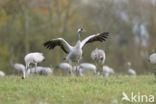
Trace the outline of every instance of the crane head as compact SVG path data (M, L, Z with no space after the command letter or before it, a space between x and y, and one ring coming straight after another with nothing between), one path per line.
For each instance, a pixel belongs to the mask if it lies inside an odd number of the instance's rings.
M126 63L128 64L126 65L131 66L131 62L130 61Z
M79 33L85 32L86 31L82 28L80 28L76 31Z

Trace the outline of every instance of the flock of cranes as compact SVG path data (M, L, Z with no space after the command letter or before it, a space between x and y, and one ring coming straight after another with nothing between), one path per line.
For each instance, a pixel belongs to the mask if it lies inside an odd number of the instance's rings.
M15 69L15 74L20 75L22 75L22 79L23 79L27 76L31 74L47 75L49 75L53 73L53 70L49 67L47 67L39 66L26 68L23 64L17 63L15 63L15 65L14 63L12 67Z
M70 70L72 70L72 71L71 75L78 74L80 76L84 76L84 73L87 71L92 71L94 75L95 73L96 75L96 70L97 72L96 67L94 64L88 63L81 63L79 66L75 67L77 66L73 66L68 63L62 62L64 63L59 63L61 64L57 65L57 68L55 69L60 70L64 73L62 74L69 74ZM75 69L78 68L78 70ZM79 72L76 72L77 71Z
M109 34L108 32L99 33L91 35L87 37L83 40L81 42L81 35L83 31L84 33L84 29L80 28L77 32L77 41L75 45L76 46L72 46L66 41L62 38L58 38L54 39L48 41L43 44L44 46L45 47L49 49L53 49L57 46L59 46L66 54L65 60L66 62L61 63L55 67L55 69L59 69L65 73L70 73L71 75L84 76L84 72L88 70L92 71L93 73L93 74L97 75L101 74L107 77L115 73L114 69L106 65L105 64L106 56L104 50L96 48L91 53L91 58L95 63L95 65L90 63L80 63L81 60L83 55L83 47L89 43L96 42L96 41L103 42L108 38ZM31 74L50 75L53 73L53 69L49 67L46 67L38 66L38 63L41 63L45 58L43 54L38 52L28 53L24 58L25 64L25 66L19 63L14 64L13 66L16 71L17 74L22 74L22 79L24 79ZM127 63L128 67L128 74L131 75L135 76L136 74L135 70L133 68L132 70L131 63L129 62ZM149 56L149 60L152 64L156 64L156 53L153 54ZM98 69L97 71L97 64L102 65L100 72ZM1 71L0 72L0 76L5 76L5 73ZM73 62L77 63L75 64L77 65L73 65Z

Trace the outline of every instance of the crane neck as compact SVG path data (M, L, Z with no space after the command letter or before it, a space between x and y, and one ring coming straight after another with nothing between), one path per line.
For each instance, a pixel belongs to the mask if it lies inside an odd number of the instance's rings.
M128 66L128 69L131 69L131 66Z
M78 41L80 41L80 33L78 31L77 36Z
M81 48L81 41L79 39L76 44L75 48L78 50Z

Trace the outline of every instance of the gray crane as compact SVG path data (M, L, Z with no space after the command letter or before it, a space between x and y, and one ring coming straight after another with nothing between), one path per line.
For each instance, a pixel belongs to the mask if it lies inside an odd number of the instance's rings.
M60 46L61 48L67 55L65 59L67 61L71 64L73 62L75 62L79 64L79 62L82 56L83 51L82 49L86 44L91 43L96 41L103 42L105 41L108 36L109 33L108 32L104 32L91 35L87 37L83 40L81 42L80 37L81 33L84 32L84 29L80 28L79 30L78 28L77 35L77 42L75 46L72 46L66 41L62 38L50 39L52 40L47 41L43 44L44 46L45 47L49 49L53 49L57 46Z

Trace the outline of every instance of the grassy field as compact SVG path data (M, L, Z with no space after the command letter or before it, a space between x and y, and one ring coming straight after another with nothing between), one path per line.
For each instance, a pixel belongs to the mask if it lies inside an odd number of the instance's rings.
M151 95L151 94L155 96L156 98L156 80L153 75L148 75L146 76L137 76L136 78L125 76L114 76L107 78L105 78L101 76L97 77L93 76L84 77L80 77L58 76L51 76L47 77L41 76L31 76L28 78L24 80L17 76L8 76L1 78L0 79L0 104L134 104L130 102L125 101L121 101L123 91L127 93L129 96L133 91L137 95L139 91L142 94ZM133 103L135 104L156 104L156 103Z

